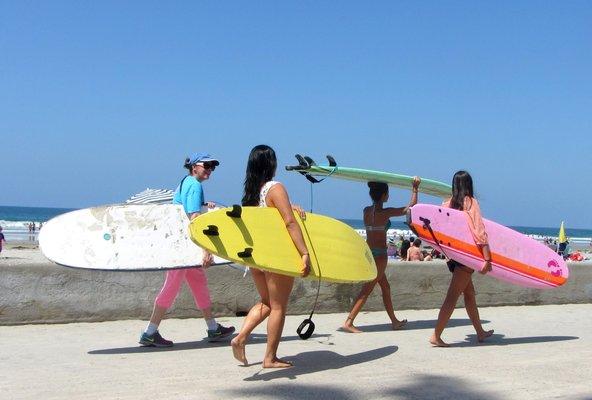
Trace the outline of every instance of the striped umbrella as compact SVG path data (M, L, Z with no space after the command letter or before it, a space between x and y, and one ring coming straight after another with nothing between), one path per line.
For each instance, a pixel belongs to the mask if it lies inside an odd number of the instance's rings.
M147 188L147 189L139 193L132 196L124 202L127 204L168 204L172 203L174 193L172 190L164 189L153 189Z

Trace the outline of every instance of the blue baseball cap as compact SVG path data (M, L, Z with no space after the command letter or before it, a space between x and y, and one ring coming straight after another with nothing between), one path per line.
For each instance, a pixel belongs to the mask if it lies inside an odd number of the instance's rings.
M206 153L194 153L188 157L189 161L191 165L198 163L210 162L211 163L215 165L219 165L220 163L217 159Z

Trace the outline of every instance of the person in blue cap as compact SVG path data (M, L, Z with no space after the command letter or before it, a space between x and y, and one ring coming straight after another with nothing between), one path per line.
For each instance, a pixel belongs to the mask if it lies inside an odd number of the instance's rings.
M202 312L207 325L207 334L210 341L215 341L229 336L235 331L235 327L225 327L216 322L211 312L211 300L205 270L212 262L212 255L204 249L201 267L182 269L175 269L167 271L164 285L155 300L152 314L149 322L139 341L140 345L155 347L169 347L173 345L172 341L163 338L158 331L158 327L166 312L172 305L176 298L184 281L189 285L197 306ZM185 159L184 167L190 172L183 179L176 190L173 199L173 204L183 205L185 211L191 220L200 214L201 207L205 205L209 208L215 207L214 203L204 201L202 182L210 178L211 174L219 164L219 161L208 154L197 153Z

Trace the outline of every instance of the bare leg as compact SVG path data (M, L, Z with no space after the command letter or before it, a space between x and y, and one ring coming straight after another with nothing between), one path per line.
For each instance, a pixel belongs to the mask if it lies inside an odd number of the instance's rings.
M284 324L287 305L294 281L293 277L272 273L265 273L266 280L269 293L271 312L270 310L267 326L267 346L263 364L263 368L283 368L292 366L292 364L282 360L277 357L277 352Z
M397 330L403 327L407 322L407 320L399 320L396 318L392 301L390 285L386 276L385 272L388 260L387 257L378 257L375 258L379 272L378 277L378 283L381 289L383 302L386 311L391 321L393 330Z
M361 333L361 330L354 326L354 320L366 302L369 296L372 292L377 282L376 278L375 280L365 283L362 288L358 296L355 301L353 306L346 320L343 325L343 329L349 332L354 333Z
M395 315L394 308L392 302L391 294L390 285L386 277L384 274L378 282L381 288L383 301L386 311L391 321L393 330L397 330L402 328L407 322L407 320L398 320Z
M494 330L485 331L482 326L480 319L479 312L477 307L475 290L471 278L468 283L466 288L463 293L464 297L465 308L470 319L476 332L478 342L483 342L486 338L491 336L494 332Z
M203 316L203 317L205 320L209 320L213 318L212 312L211 311L211 307L207 307L209 308L201 309Z
M269 301L269 295L264 273L262 271L255 269L251 269L253 280L260 295L262 300L251 308L243 323L240 333L236 337L232 339L231 344L234 357L244 365L248 365L248 363L245 352L246 343L251 332L263 321L268 317L270 312Z
M150 323L152 323L156 325L159 325L163 318L167 310L168 309L163 307L156 305L158 304L154 304L153 310L150 319Z
M460 267L455 267L452 278L443 304L439 312L437 323L434 332L429 341L432 345L440 347L447 347L450 346L441 339L441 335L453 312L460 295L465 289L471 278L471 273L464 270Z

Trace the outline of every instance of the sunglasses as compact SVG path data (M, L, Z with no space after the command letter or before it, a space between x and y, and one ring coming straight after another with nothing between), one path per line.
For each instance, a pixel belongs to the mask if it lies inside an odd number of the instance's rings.
M208 162L205 162L197 165L201 165L204 169L212 171L214 171L216 167L216 164Z

